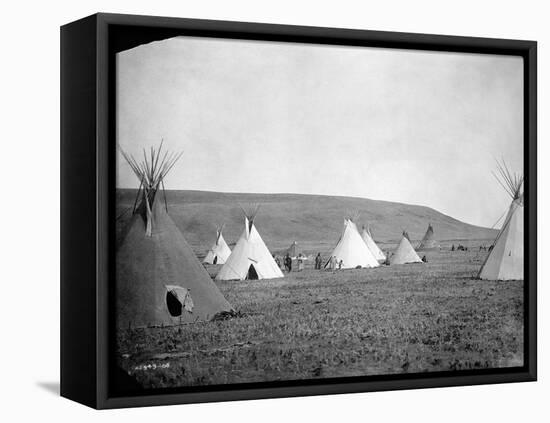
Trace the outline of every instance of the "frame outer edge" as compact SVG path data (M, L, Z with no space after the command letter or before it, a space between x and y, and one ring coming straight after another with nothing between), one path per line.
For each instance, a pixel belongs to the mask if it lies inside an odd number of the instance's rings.
M97 345L97 404L98 409L105 408L109 394L109 344L110 340L109 333L109 274L108 270L109 262L109 184L110 180L109 167L109 94L108 73L109 75L108 26L102 14L98 14L96 23L97 61L96 75L97 81L97 136L96 140L97 156L97 258L97 328L98 332Z
M529 213L528 242L530 247L529 258L529 290L527 299L529 307L528 327L527 330L529 334L529 374L533 381L537 380L537 363L538 359L537 344L537 294L538 272L537 266L538 260L537 254L538 248L537 244L538 240L537 233L537 171L538 167L537 160L537 80L538 76L537 63L537 42L532 42L528 50L527 56L528 64L528 76L529 80L528 91L529 98L528 107L529 107L527 121L523 124L528 125L529 133L529 139L527 140L529 148L529 152L526 163L529 174Z
M217 391L144 395L128 397L109 397L109 380L108 257L108 218L109 184L108 163L115 158L109 157L109 95L109 50L109 25L149 26L161 29L169 28L211 31L229 37L233 34L255 34L259 37L274 34L290 38L297 37L315 42L316 38L344 44L354 39L375 44L383 42L409 44L413 49L416 44L419 49L459 51L477 49L512 50L528 59L529 94L528 129L530 148L526 162L534 165L529 167L530 185L529 231L536 229L536 42L528 41L479 38L328 28L187 19L100 13L96 15L96 80L97 84L96 121L96 179L97 183L96 200L97 215L96 250L96 353L96 408L112 408L272 398L409 389L531 381L536 380L536 279L530 285L529 295L526 299L529 305L529 366L515 372L491 374L443 376L437 374L406 379L361 381L345 383L333 383L320 381L315 385L268 387L264 386L242 389L235 387ZM536 257L529 264L536 278ZM534 251L536 251L536 231L534 233Z

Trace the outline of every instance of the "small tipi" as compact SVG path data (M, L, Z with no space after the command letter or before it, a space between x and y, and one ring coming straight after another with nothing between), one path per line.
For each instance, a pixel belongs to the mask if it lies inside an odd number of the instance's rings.
M494 280L524 280L524 196L522 191L524 179L523 175L510 173L504 162L503 165L498 164L498 170L500 173L500 179L495 175L501 184L512 198L505 220L496 239L493 244L493 247L482 266L478 275L479 279Z
M361 236L363 240L375 258L378 262L382 262L386 260L386 256L385 255L375 242L372 236L369 225L368 227L363 226Z
M181 155L167 154L161 155L162 143L157 152L153 148L149 157L144 154L144 161L138 163L131 155L121 152L140 181L133 213L116 253L116 324L118 328L157 326L211 320L217 313L233 310L200 262L167 212L166 196L161 197L161 187L164 192L164 178Z
M403 235L401 240L398 246L391 259L391 264L423 263L422 261L410 243L410 239L407 232L403 231Z
M298 255L302 252L298 245L296 241L293 241L293 242L290 247L289 247L285 253L285 254L289 254L290 257L294 259L298 257Z
M231 251L225 240L223 236L223 225L218 227L216 233L216 241L207 253L206 257L204 258L203 263L212 264L224 264L229 257L231 253Z
M231 254L216 276L216 280L235 280L283 278L283 273L276 263L253 223L260 206L258 206L251 212L244 212L245 216L244 222L245 226L241 235Z
M439 246L436 241L434 236L434 232L433 228L431 224L429 224L426 232L423 238L419 244L417 250L418 251L423 251L437 249Z
M344 229L336 246L331 255L331 258L335 256L338 263L342 261L342 268L346 269L360 267L366 268L379 267L379 263L359 233L356 225L351 218L344 218ZM330 263L330 257L325 266L326 268Z

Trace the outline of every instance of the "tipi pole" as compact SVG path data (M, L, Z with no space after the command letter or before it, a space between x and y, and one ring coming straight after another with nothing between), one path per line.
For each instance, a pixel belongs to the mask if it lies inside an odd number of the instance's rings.
M140 183L137 194L135 200L132 212L132 214L135 214L135 212L139 197L143 183L143 177L140 181Z
M161 180L162 187L164 200L165 204L166 213L167 211L168 213L167 200L166 195L165 190L166 192L163 180Z

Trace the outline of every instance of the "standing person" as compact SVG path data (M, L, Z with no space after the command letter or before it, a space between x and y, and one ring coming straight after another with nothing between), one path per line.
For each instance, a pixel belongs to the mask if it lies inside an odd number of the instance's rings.
M287 271L288 272L290 273L292 269L292 260L288 253L287 253L284 259L284 264Z
M301 252L300 254L299 252L298 259L298 271L300 271L304 270L304 257Z
M332 256L330 260L330 267L333 272L336 270L337 262L336 256Z
M322 265L322 258L320 253L319 252L315 259L315 268L316 270L320 270Z
M341 270L343 266L344 263L342 258L338 263L338 270Z

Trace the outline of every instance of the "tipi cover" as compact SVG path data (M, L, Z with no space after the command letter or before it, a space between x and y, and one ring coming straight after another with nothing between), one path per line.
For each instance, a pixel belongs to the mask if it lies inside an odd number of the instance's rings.
M385 261L386 257L382 250L378 246L375 242L370 231L370 228L364 226L362 230L361 236L363 240L377 261L381 262Z
M231 253L231 251L224 238L222 232L222 228L218 228L216 235L216 240L213 246L211 247L203 261L203 263L214 264L224 264L229 257Z
M229 257L216 276L216 280L232 280L261 279L280 278L284 276L255 227L253 220L253 215L245 217L245 227L242 234Z
M412 246L409 240L407 232L404 232L401 240L394 254L391 259L391 264L423 263L422 261Z
M124 155L141 182L138 194L140 202L129 223L116 254L116 325L120 328L166 325L210 320L219 312L232 310L231 306L226 300L199 261L166 210L166 202L161 200L160 184L170 167L155 159L156 155L152 152L146 169L136 163L131 156Z
M524 280L524 196L520 193L523 183L523 176L510 174L506 168L499 166L499 170L503 179L505 187L513 199L502 227L493 245L493 248L487 257L478 275L479 279L494 280Z
M429 224L426 232L417 249L419 251L432 250L438 248L439 246L436 241L434 237L434 232L433 228L431 224Z
M359 267L358 266L366 268L378 267L379 263L359 233L356 224L350 219L345 219L343 232L336 246L331 255L336 257L337 262L343 261L342 268L346 269ZM330 258L325 266L326 267L330 262Z

